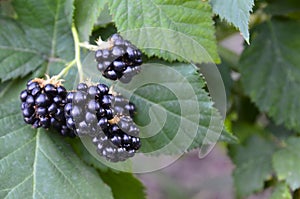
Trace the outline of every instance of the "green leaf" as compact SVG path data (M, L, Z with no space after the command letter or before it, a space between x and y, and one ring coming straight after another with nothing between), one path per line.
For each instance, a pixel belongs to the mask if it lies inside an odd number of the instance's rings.
M240 59L240 70L242 77L241 79L246 92L261 110L267 112L275 121L278 125L283 123L289 128L300 130L300 117L299 113L300 109L300 102L298 97L300 94L300 66L299 68L300 58L297 54L300 50L300 43L299 39L300 31L300 21L283 20L283 21L274 19L262 24L255 29L253 35L255 35L251 46L247 46Z
M36 70L44 61L44 60L40 53L37 49L31 48L29 40L26 36L23 30L18 23L11 19L5 18L0 18L0 80L4 81L13 78L19 77L23 77L32 71Z
M29 125L26 125L23 121L18 102L9 102L0 105L0 144L1 148L0 155L0 179L2 183L0 185L0 197L3 198L112 198L112 194L110 188L101 181L95 170L85 165L76 155L68 144L56 132L52 132L40 129L36 130L32 129Z
M109 170L105 172L101 171L99 172L101 177L104 182L108 184L111 188L113 193L114 199L130 199L135 198L140 199L144 199L146 198L145 193L145 189L142 183L130 173L120 172L117 173L109 169Z
M272 174L272 163L271 157L276 147L270 141L258 136L253 136L246 140L245 145L233 145L230 151L232 159L236 167L233 173L234 182L236 189L237 195L240 197L249 195L254 192L262 190L264 186L264 181L268 179Z
M299 154L300 146L300 138L292 137L286 141L286 147L275 153L273 157L273 165L279 180L284 180L288 183L292 190L296 190L296 189L300 188L300 158Z
M78 31L80 41L89 41L89 37L92 31L94 25L97 20L98 17L108 1L106 0L84 0L86 1L79 0L75 0L74 4L75 4L74 18L74 22L76 27Z
M74 51L73 48L73 42L71 33L72 13L72 1L68 0L58 1L60 0L48 1L44 0L38 1L30 0L25 2L20 0L16 0L12 2L18 18L16 20L4 18L0 18L0 79L3 81L19 77L23 77L34 71L39 67L44 67L47 73L49 63L58 62L61 67L73 58Z
M269 199L292 199L292 196L289 188L287 184L283 182L279 183L275 186L275 189L274 189L272 194Z
M102 11L98 17L96 22L95 25L101 27L105 27L109 24L112 23L112 14L111 16L110 11L108 5L109 4L105 4L105 5ZM101 33L101 37L102 39L102 35Z
M151 1L145 0L117 0L110 3L111 13L118 29L124 35L125 33L130 40L144 51L150 56L154 55L170 61L178 60L183 61L192 61L197 63L208 62L220 62L217 52L215 33L212 18L212 12L209 3L197 0L171 1L155 0ZM143 48L145 43L152 44L153 48Z
M247 43L249 43L249 37L250 37L248 29L248 25L250 16L250 12L252 11L252 7L254 6L254 0L226 0L228 1L220 0L211 0L212 7L214 12L220 16L220 18L224 19L228 22L232 24L239 29Z
M203 89L205 82L193 65L176 63L172 64L163 62L159 63L147 63L142 66L142 72L135 76L129 84L124 84L120 83L114 84L114 90L121 93L135 103L137 110L137 114L134 121L140 126L142 139L142 146L140 151L147 153L153 152L153 154L179 154L186 151L200 147L204 144L215 143L220 138L226 142L236 141L235 137L230 134L225 132L219 137L222 131L223 125L221 117L215 108L207 92ZM93 81L99 81L99 75L95 66L94 53L90 53L84 60L83 65L88 66L84 68L85 75ZM112 82L102 77L100 81L111 85Z

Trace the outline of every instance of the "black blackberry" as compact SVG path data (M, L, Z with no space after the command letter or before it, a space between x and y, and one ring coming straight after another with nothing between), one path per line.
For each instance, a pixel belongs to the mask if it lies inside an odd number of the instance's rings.
M99 134L93 138L93 142L97 147L97 152L108 160L114 162L120 161L124 161L129 158L134 156L135 152L141 147L140 139L137 137L139 133L139 129L135 125L130 117L121 116L118 124L109 124L108 130L99 132ZM128 134L124 133L128 131Z
M82 136L87 135L92 136L96 135L100 127L105 129L108 125L108 120L113 119L112 109L110 108L112 95L108 93L109 89L106 85L102 84L88 86L84 83L80 83L77 87L77 91L69 92L66 98L67 99L67 103L64 110L67 123L67 126L71 129L75 131L77 135Z
M140 139L138 138L139 130L135 125L130 117L115 115L114 109L112 101L115 98L109 93L109 88L103 84L88 86L82 83L77 86L77 91L70 92L66 98L68 100L64 110L68 128L69 128L75 131L78 136L88 136L92 137L93 141L97 146L97 151L100 155L105 157L108 161L122 161L134 155L135 151L140 148Z
M140 50L127 40L124 40L119 34L115 34L109 39L108 43L109 45L107 49L100 49L96 51L95 56L97 63L98 61L97 67L101 72L103 76L109 79L114 80L120 79L119 80L124 83L129 83L133 76L139 73L141 69L140 65L142 64L142 54Z
M133 118L136 110L136 108L134 104L124 97L122 95L118 94L118 95L113 96L112 100L112 104L115 114L120 115L131 116L129 117Z
M73 131L67 128L64 113L64 108L66 101L67 92L65 88L61 85L60 81L56 81L51 79L46 80L37 78L30 80L27 84L27 88L20 93L20 98L22 102L21 107L24 119L27 124L31 124L35 128L41 127L47 129L51 127L55 128L61 135L67 136L74 137L75 135Z

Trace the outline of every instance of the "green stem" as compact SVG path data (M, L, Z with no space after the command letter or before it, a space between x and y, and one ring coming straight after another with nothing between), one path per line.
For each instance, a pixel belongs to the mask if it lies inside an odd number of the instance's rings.
M79 81L82 82L83 82L84 77L83 72L80 56L80 47L79 43L80 45L78 34L75 26L73 23L72 28L72 32L74 41L75 53L75 59L79 75Z
M67 64L67 66L57 75L54 77L58 80L59 79L67 73L70 69L76 62L75 59L73 60Z

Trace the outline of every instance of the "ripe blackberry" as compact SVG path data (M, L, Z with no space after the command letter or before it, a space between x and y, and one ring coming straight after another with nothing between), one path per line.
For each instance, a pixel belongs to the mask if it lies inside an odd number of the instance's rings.
M108 44L109 44L108 48L102 49L97 50L95 54L96 61L98 62L97 67L101 72L103 76L109 79L114 80L120 79L119 80L124 83L128 83L131 81L132 77L139 73L141 69L140 65L142 64L142 54L140 50L127 40L124 40L119 34L115 34L109 39Z
M119 95L114 95L112 99L112 104L115 114L120 115L131 116L129 117L133 118L135 113L136 109L135 105L127 99L122 96L123 95L117 94Z
M108 120L113 119L113 110L110 108L112 95L109 94L109 89L106 85L102 84L95 85L89 86L84 83L80 83L77 87L77 91L69 92L66 98L67 99L67 103L64 110L68 128L69 128L75 131L77 135L82 136L87 135L92 136L96 135L100 128L107 128L108 124Z
M41 127L47 129L51 127L55 128L61 135L73 137L76 135L66 126L66 121L64 115L64 107L66 100L67 90L60 84L62 82L51 79L44 80L44 79L35 78L31 80L27 83L27 88L20 93L20 98L22 103L21 108L24 120L27 124L31 124L35 128Z
M98 135L93 138L93 142L97 147L97 153L105 158L111 162L124 161L131 157L133 157L135 153L141 146L140 139L137 137L139 133L139 129L135 125L130 117L121 116L118 124L109 124L108 131L100 131ZM129 132L127 133L124 132Z
M72 129L78 136L88 136L92 137L93 141L97 146L97 151L100 155L105 157L108 161L122 161L134 155L135 151L140 148L140 141L138 137L139 130L135 125L130 117L115 115L114 108L112 103L113 95L109 94L109 88L103 84L88 86L82 83L77 86L77 91L70 92L66 98L68 100L64 110L68 128Z

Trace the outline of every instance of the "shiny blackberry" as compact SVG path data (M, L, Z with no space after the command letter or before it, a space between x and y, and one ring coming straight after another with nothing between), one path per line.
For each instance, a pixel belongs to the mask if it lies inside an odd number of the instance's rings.
M123 96L119 94L115 96L113 96L112 100L112 104L115 114L127 116L131 116L129 117L133 118L136 111L136 107L135 107L134 103L131 102Z
M57 130L61 134L65 136L74 137L75 135L73 131L66 127L66 121L64 115L64 108L66 100L67 91L60 83L50 79L46 80L36 78L27 82L27 88L20 93L20 99L22 103L21 108L25 123L31 124L33 128L39 128L41 127L46 129L53 128Z
M95 56L97 62L97 67L104 77L109 79L114 80L120 79L119 80L124 83L128 83L131 81L132 77L139 73L141 69L140 65L142 64L142 54L140 50L127 40L124 40L119 34L115 34L109 39L108 43L110 44L108 49L100 49L96 51Z
M97 147L97 152L108 160L113 162L126 160L128 158L133 156L140 147L139 130L129 115L115 113L114 104L121 105L121 101L124 108L128 105L128 101L124 97L120 101L120 96L115 99L114 95L109 94L109 89L106 85L102 84L88 86L82 83L77 86L77 91L71 92L66 97L68 103L64 106L64 114L66 118L67 127L73 130L79 136L88 136L92 138L94 143ZM129 109L133 110L131 105Z
M106 85L100 84L89 86L84 83L80 83L77 87L77 91L71 92L67 95L67 103L64 110L68 128L69 128L76 132L77 135L82 136L88 135L89 136L93 136L97 135L98 131L107 127L107 120L112 119L113 111L111 108L111 101L112 95L108 93L109 89Z
M120 116L117 123L110 122L106 123L108 125L106 129L98 133L97 136L93 137L93 142L97 148L97 153L101 156L105 157L109 161L113 162L124 161L131 157L133 157L138 149L141 147L141 143L138 137L139 133L139 130L132 120L129 116Z

